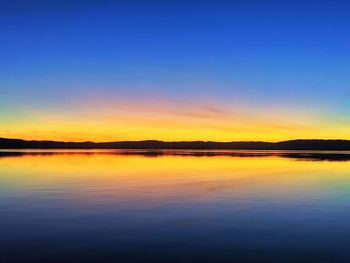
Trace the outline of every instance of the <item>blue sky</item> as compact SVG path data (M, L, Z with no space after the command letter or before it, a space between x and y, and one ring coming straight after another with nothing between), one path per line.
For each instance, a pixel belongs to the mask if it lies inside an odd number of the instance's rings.
M4 116L18 118L18 125L22 125L20 115L26 116L26 112L33 111L29 117L54 105L56 110L77 111L73 106L97 97L110 100L142 103L142 98L152 98L156 100L212 103L229 109L238 107L243 113L256 114L268 108L267 116L274 111L290 112L291 118L298 119L299 114L311 112L315 121L330 125L334 122L347 122L347 117L350 112L350 20L349 16L350 4L346 1L42 1L2 1L0 3L0 88L1 92L0 103Z

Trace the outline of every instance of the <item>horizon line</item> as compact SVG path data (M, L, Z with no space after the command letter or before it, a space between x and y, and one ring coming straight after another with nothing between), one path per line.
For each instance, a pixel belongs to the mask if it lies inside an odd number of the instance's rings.
M269 143L273 144L278 143L296 141L349 141L350 143L350 139L330 139L318 138L308 139L302 138L294 139L290 139L275 141L250 140L241 140L225 141L203 140L179 140L167 141L154 139L132 140L123 140L103 141L99 142L93 141L86 140L88 141L67 141L61 140L39 139L32 139L12 138L0 137L0 140L17 140L31 142L47 142L70 143L93 143L97 144L108 143L134 142L152 142L175 143L189 143L193 142L214 143Z

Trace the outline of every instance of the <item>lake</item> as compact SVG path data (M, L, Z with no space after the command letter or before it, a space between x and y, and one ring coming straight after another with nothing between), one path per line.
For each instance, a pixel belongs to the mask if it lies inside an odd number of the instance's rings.
M83 262L309 262L350 262L350 152L221 151L167 150L161 151L127 150L28 150L24 151L12 150L0 152L0 262L45 262L54 263Z

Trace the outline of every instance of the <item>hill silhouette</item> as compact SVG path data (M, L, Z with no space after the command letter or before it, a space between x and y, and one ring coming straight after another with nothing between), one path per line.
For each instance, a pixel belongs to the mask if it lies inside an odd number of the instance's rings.
M263 150L350 150L350 140L320 140L316 139L312 140L293 140L277 142L245 141L222 142L206 141L183 141L167 142L155 140L135 141L128 141L106 142L99 143L91 142L71 142L49 141L33 141L18 139L14 139L0 138L0 149L222 149Z

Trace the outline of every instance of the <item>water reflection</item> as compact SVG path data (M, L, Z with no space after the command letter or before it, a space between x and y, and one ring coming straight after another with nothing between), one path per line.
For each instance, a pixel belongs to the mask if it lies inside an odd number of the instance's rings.
M68 150L64 151L18 151L2 152L0 160L0 262L252 262L348 262L350 257L347 247L350 241L350 228L348 224L350 217L350 165L345 156L346 152L329 157L332 153L320 152L172 151L77 151Z
M20 151L12 150L0 150L0 157L17 157L25 155L75 155L73 154L86 155L100 154L109 155L137 155L147 157L157 157L170 155L179 156L213 157L218 156L243 157L269 157L273 156L278 157L315 161L350 161L350 151L292 151L282 150L278 151L268 150L267 151L263 150L166 150L162 149L156 150L127 150L123 149L121 150L18 150Z

